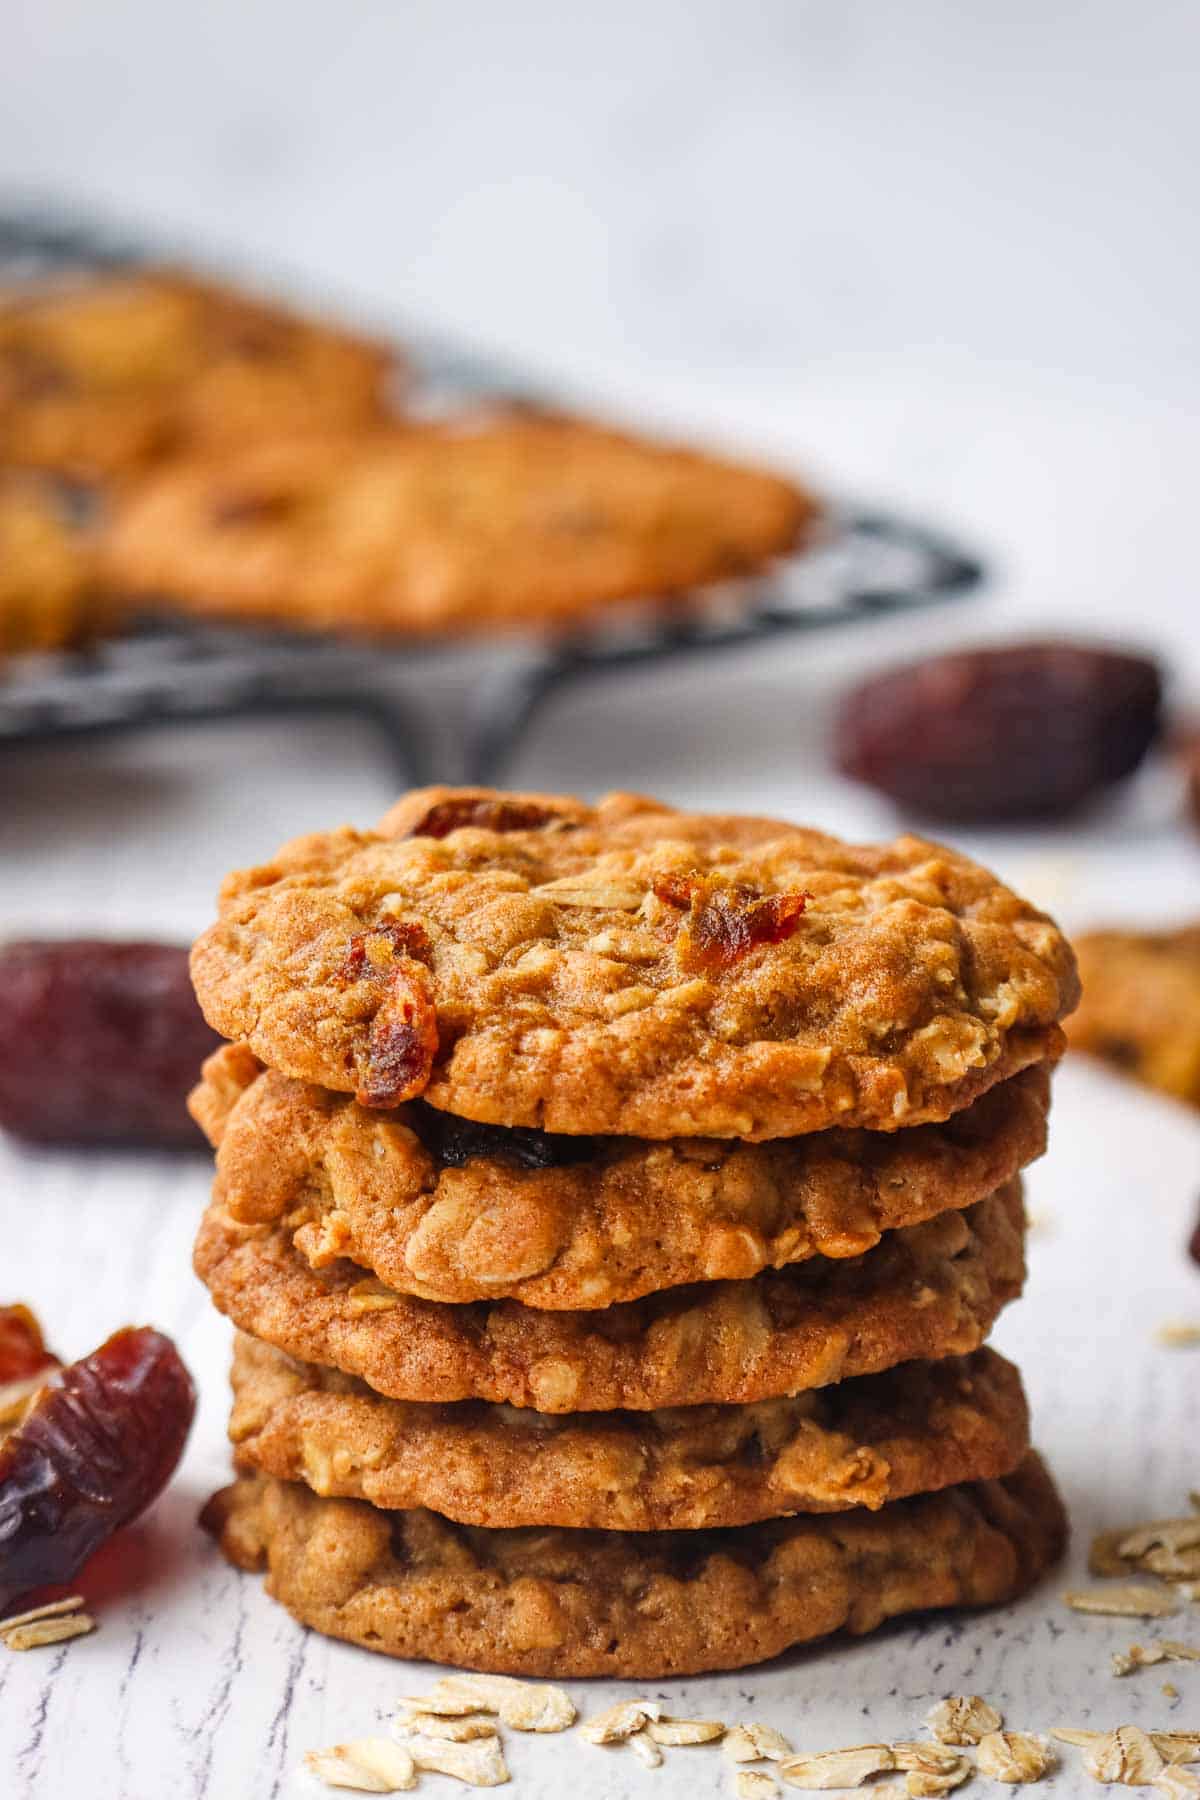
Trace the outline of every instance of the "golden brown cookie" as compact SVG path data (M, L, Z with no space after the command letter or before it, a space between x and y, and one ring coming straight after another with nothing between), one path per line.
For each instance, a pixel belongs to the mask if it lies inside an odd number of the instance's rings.
M903 1361L969 1354L982 1344L1002 1307L1019 1294L1024 1277L1022 1200L1019 1181L974 1207L888 1234L866 1255L833 1263L818 1259L743 1281L684 1286L595 1312L547 1312L507 1300L450 1306L396 1293L344 1260L314 1272L294 1247L286 1227L239 1225L216 1203L206 1213L196 1244L195 1266L216 1304L242 1330L302 1360L338 1368L394 1398L440 1402L479 1398L556 1413L757 1401L883 1370Z
M1200 924L1172 930L1144 931L1103 930L1086 933L1075 939L1084 995L1069 1032L1071 1046L1107 1061L1116 1069L1195 1107L1200 1107Z
M434 1405L385 1399L352 1377L295 1360L238 1333L232 1375L235 1400L229 1429L239 1469L306 1483L322 1496L361 1499L388 1510L426 1506L463 1524L506 1528L532 1525L646 1531L733 1526L798 1512L821 1513L884 1503L968 1481L1011 1473L1028 1450L1028 1414L1018 1371L992 1350L930 1363L907 1363L884 1373L791 1397L744 1406L695 1406L662 1411L552 1415L479 1402Z
M767 1139L838 1126L890 1130L946 1118L1000 1080L1058 1052L1060 1016L1074 1005L1078 988L1071 949L1050 921L966 858L915 837L864 847L775 821L683 814L654 801L614 794L593 808L568 798L432 789L408 795L373 834L347 830L295 840L267 864L231 875L222 891L220 916L193 951L193 976L208 1022L282 1072L387 1108L417 1096L464 1118L571 1134Z
M811 532L818 510L809 494L773 474L563 418L513 414L451 429L443 424L263 445L233 457L198 459L163 471L132 496L118 514L107 543L107 563L114 585L210 614L273 620L322 629L415 633L474 631L574 619L605 603L669 595L761 570Z
M0 472L0 656L27 651L58 649L75 641L84 632L91 608L92 556L84 533L69 519L65 506L49 484L10 472Z
M640 1140L569 1137L469 1123L416 1102L386 1112L361 1108L352 1098L265 1071L243 1046L225 1046L209 1059L191 1107L218 1147L216 1197L241 1223L286 1223L300 1252L316 1268L345 1256L397 1290L446 1303L510 1297L547 1310L601 1307L688 1282L743 1278L815 1256L846 1258L871 1249L885 1231L970 1205L995 1191L1044 1150L1050 1079L1044 1064L1003 1082L945 1123L891 1134L836 1130L752 1145L721 1139Z
M391 354L380 347L239 292L168 271L118 272L68 284L11 293L0 303L0 460L90 478L121 474L190 447L230 447L272 436L355 425L380 419Z
M483 1530L457 1526L429 1511L385 1513L360 1502L317 1498L303 1485L246 1477L214 1496L204 1515L228 1559L245 1570L267 1569L267 1590L301 1621L324 1633L388 1654L526 1676L649 1679L746 1666L839 1630L860 1636L898 1615L932 1608L1009 1602L1027 1590L1061 1555L1068 1531L1062 1504L1042 1462L1032 1453L1017 1472L1000 1481L973 1483L894 1503L873 1514L862 1511L706 1532L649 1534L544 1530Z

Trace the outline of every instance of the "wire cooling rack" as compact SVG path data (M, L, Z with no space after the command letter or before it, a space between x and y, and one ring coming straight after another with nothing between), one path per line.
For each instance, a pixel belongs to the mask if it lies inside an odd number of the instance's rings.
M384 732L403 782L499 780L535 713L570 687L646 666L729 654L800 633L825 632L965 598L983 579L982 563L949 536L896 513L845 508L833 512L821 541L779 564L764 578L703 589L688 598L615 607L573 631L472 639L468 642L358 641L149 616L120 635L74 652L12 657L0 672L0 747L255 714L340 712L370 719ZM44 208L0 208L0 283L9 284L51 273L183 260L173 248L132 239ZM538 381L439 338L417 333L403 341L416 393L441 402L517 400L553 404L557 397ZM433 728L420 696L431 671L456 665L466 689L460 729L449 742Z

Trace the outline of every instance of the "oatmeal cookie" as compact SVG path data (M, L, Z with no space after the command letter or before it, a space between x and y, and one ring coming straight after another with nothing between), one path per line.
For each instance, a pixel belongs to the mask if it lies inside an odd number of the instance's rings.
M1069 1032L1071 1046L1111 1063L1116 1069L1195 1107L1200 1107L1200 924L1171 930L1149 931L1102 930L1083 934L1075 940L1083 983L1083 999Z
M226 1046L210 1059L192 1101L194 1113L218 1143L216 1197L240 1223L286 1223L298 1250L316 1268L345 1256L399 1291L446 1303L510 1297L547 1310L603 1307L688 1282L746 1278L815 1256L847 1258L873 1248L883 1232L973 1204L998 1189L1044 1149L1050 1083L1045 1065L1000 1084L945 1123L889 1134L838 1130L752 1145L726 1139L637 1140L572 1137L469 1123L416 1102L388 1111L367 1110L348 1097L260 1069L244 1046Z
M757 1401L880 1371L904 1361L968 1354L981 1346L1001 1308L1019 1294L1024 1277L1022 1200L1019 1181L974 1207L891 1233L864 1256L833 1263L818 1259L746 1280L677 1288L598 1311L548 1313L505 1300L451 1306L396 1293L345 1260L314 1271L297 1251L285 1226L240 1226L216 1203L207 1211L197 1240L194 1265L216 1304L242 1330L302 1360L339 1368L392 1398L441 1402L478 1398L555 1413Z
M813 528L818 508L808 493L775 475L569 419L512 414L453 429L434 423L374 433L279 441L220 458L202 458L162 471L127 499L107 539L106 564L115 585L202 612L344 631L423 633L474 631L574 619L605 603L677 594L727 578L761 572L772 559L793 549Z
M934 1608L1007 1602L1022 1594L1059 1558L1068 1532L1061 1501L1041 1460L1032 1453L1014 1475L896 1502L873 1514L862 1511L704 1532L650 1533L478 1529L456 1525L429 1511L385 1513L359 1501L317 1498L303 1485L246 1477L212 1498L204 1515L228 1559L243 1570L267 1569L267 1590L299 1620L324 1633L392 1655L528 1676L653 1679L745 1666L836 1631L862 1635L898 1615Z
M93 559L86 536L71 520L63 503L50 484L9 472L0 472L0 658L11 653L60 649L82 636L92 610Z
M406 796L375 832L341 831L294 840L269 863L229 877L218 918L193 951L195 987L210 1024L284 1073L386 1108L418 1096L465 1119L572 1134L767 1139L837 1126L890 1130L944 1119L999 1081L1058 1052L1060 1017L1078 997L1074 957L1053 923L968 859L916 837L864 847L779 822L681 813L654 801L614 794L593 808L569 798L433 789Z
M480 1402L433 1405L384 1399L355 1378L294 1360L239 1333L235 1346L231 1430L238 1468L305 1483L322 1496L362 1499L387 1510L426 1506L463 1524L505 1528L531 1525L645 1531L733 1526L796 1513L823 1513L863 1506L873 1510L904 1496L1011 1473L1028 1450L1028 1414L1018 1370L987 1348L967 1358L905 1364L882 1374L747 1406L696 1406L659 1411L553 1415Z
M392 355L380 347L242 293L169 271L121 272L9 294L0 304L0 460L90 479L120 475L192 447L227 448L266 437L350 426L380 418Z

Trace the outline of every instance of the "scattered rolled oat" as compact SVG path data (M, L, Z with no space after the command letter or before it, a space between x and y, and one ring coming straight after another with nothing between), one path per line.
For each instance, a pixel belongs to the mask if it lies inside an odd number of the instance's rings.
M1115 1616L1150 1618L1168 1616L1177 1611L1177 1599L1168 1589L1129 1582L1114 1585L1108 1588L1068 1591L1062 1596L1065 1603L1074 1610L1085 1613Z
M1200 1733L1154 1731L1149 1734L1153 1743L1163 1757L1171 1763L1187 1763L1200 1760ZM1051 1735L1060 1741L1085 1749L1091 1749L1111 1734L1089 1729L1067 1728L1052 1728Z
M47 1603L0 1620L0 1636L17 1627L80 1610L84 1604L84 1596L76 1594L59 1600Z
M1172 1682L1166 1682L1162 1684L1161 1691L1166 1698L1175 1699L1179 1697L1179 1691Z
M361 1792L383 1794L410 1790L416 1786L415 1761L406 1749L383 1738L366 1738L327 1748L308 1751L304 1758L305 1767L329 1786Z
M629 1748L647 1768L656 1768L662 1765L663 1759L661 1748L648 1736L645 1728L631 1733L626 1740Z
M1193 1800L1200 1795L1200 1777L1194 1770L1175 1764L1168 1764L1152 1784L1155 1790L1169 1800Z
M726 1732L722 1745L723 1753L734 1762L750 1762L764 1759L779 1762L793 1755L793 1747L783 1734L769 1725L758 1723L747 1723L734 1727Z
M846 1749L791 1757L781 1762L778 1773L789 1785L809 1790L856 1788L875 1775L896 1768L898 1764L891 1748L884 1744L869 1744Z
M577 1710L565 1690L552 1685L529 1683L511 1677L479 1674L455 1674L438 1679L429 1695L406 1698L410 1710L435 1714L443 1717L482 1712L493 1712L512 1729L541 1733L563 1731L575 1722Z
M1134 1643L1129 1646L1127 1651L1115 1653L1112 1658L1113 1673L1118 1676L1125 1676L1140 1667L1152 1666L1166 1662L1200 1662L1200 1649L1175 1640L1154 1640L1145 1645Z
M737 1800L778 1800L779 1792L778 1784L771 1774L747 1769L739 1769L736 1775L736 1792Z
M688 1746L717 1741L724 1735L725 1727L719 1720L683 1720L671 1718L664 1718L657 1721L649 1720L643 1730L655 1743L665 1746Z
M620 1703L584 1722L579 1731L587 1742L603 1744L627 1740L651 1720L658 1721L662 1714L661 1702L638 1699Z
M493 1718L481 1713L443 1716L427 1712L412 1711L397 1718L394 1729L399 1736L422 1736L457 1742L465 1742L480 1738L497 1736L497 1727Z
M939 1742L946 1745L957 1746L978 1744L985 1735L997 1732L1003 1723L1001 1714L979 1696L950 1696L935 1705L925 1717L925 1726Z
M87 1613L77 1612L66 1616L47 1618L5 1629L2 1638L5 1647L13 1651L23 1651L64 1642L91 1633L95 1628L95 1620Z
M1189 1348L1200 1346L1200 1323L1189 1321L1168 1321L1160 1325L1156 1333L1156 1341L1164 1347L1177 1348Z
M1165 1767L1163 1757L1150 1736L1138 1726L1125 1725L1105 1734L1086 1751L1083 1760L1084 1769L1099 1782L1139 1786L1151 1784Z
M1200 1514L1193 1513L1182 1517L1151 1521L1124 1534L1117 1546L1118 1555L1124 1559L1139 1561L1158 1547L1176 1552L1200 1546Z
M977 1764L979 1772L994 1780L1009 1784L1023 1784L1040 1780L1056 1766L1057 1760L1045 1737L1035 1734L994 1730L979 1739Z
M405 1747L410 1753L415 1767L419 1770L446 1774L475 1787L491 1787L504 1784L510 1779L499 1738L493 1736L464 1742L415 1738L408 1741Z
M909 1796L926 1797L947 1793L969 1779L974 1771L972 1763L958 1751L937 1743L917 1742L896 1742L891 1748L896 1768L906 1772L906 1790Z

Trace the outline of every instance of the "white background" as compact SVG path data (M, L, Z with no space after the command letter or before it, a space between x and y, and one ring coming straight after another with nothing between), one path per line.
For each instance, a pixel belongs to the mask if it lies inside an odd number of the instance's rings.
M545 715L511 776L549 788L643 787L682 801L783 811L855 836L889 831L893 816L825 768L827 706L850 671L898 651L963 637L1060 628L1134 638L1162 651L1181 711L1200 687L1193 534L1200 392L1198 209L1200 19L1192 5L786 2L354 6L7 0L0 67L0 176L12 190L82 200L264 273L283 270L377 319L433 325L526 363L606 408L767 451L841 494L914 508L981 545L994 569L986 600L839 644L809 644L592 691ZM95 1640L0 1663L0 1791L54 1800L300 1792L293 1770L303 1747L363 1731L407 1682L399 1670L303 1635L249 1583L224 1572L190 1526L197 1499L220 1477L225 1331L187 1271L187 1243L206 1188L203 1162L34 1154L0 1146L1 1291L34 1301L64 1351L79 1354L128 1316L177 1331L204 1390L203 1418L181 1480L128 1547ZM1200 1315L1200 1283L1179 1252L1198 1184L1194 1119L1083 1067L1062 1076L1054 1150L1031 1184L1050 1226L1033 1240L1031 1292L998 1337L1021 1361L1083 1545L1090 1525L1176 1508L1198 1477L1198 1355L1155 1348L1161 1318ZM6 757L0 765L0 929L191 935L207 921L218 876L296 831L374 817L393 795L388 765L369 727L324 724L226 727ZM1014 1726L1135 1720L1200 1727L1200 1673L1181 1668L1171 1704L1154 1670L1114 1684L1107 1652L1150 1630L1074 1618L1044 1595L1003 1617L898 1630L875 1644L796 1658L765 1674L692 1685L692 1700L729 1718L753 1704L810 1749L913 1730L930 1697L963 1685L1004 1701ZM1157 769L1101 813L1042 833L969 833L964 841L1075 926L1099 919L1172 919L1195 911L1200 852L1170 775ZM730 1791L719 1757L682 1751L657 1775L555 1742L518 1747L524 1792ZM1082 1790L1074 1763L1053 1791ZM1171 1625L1200 1642L1200 1619Z

